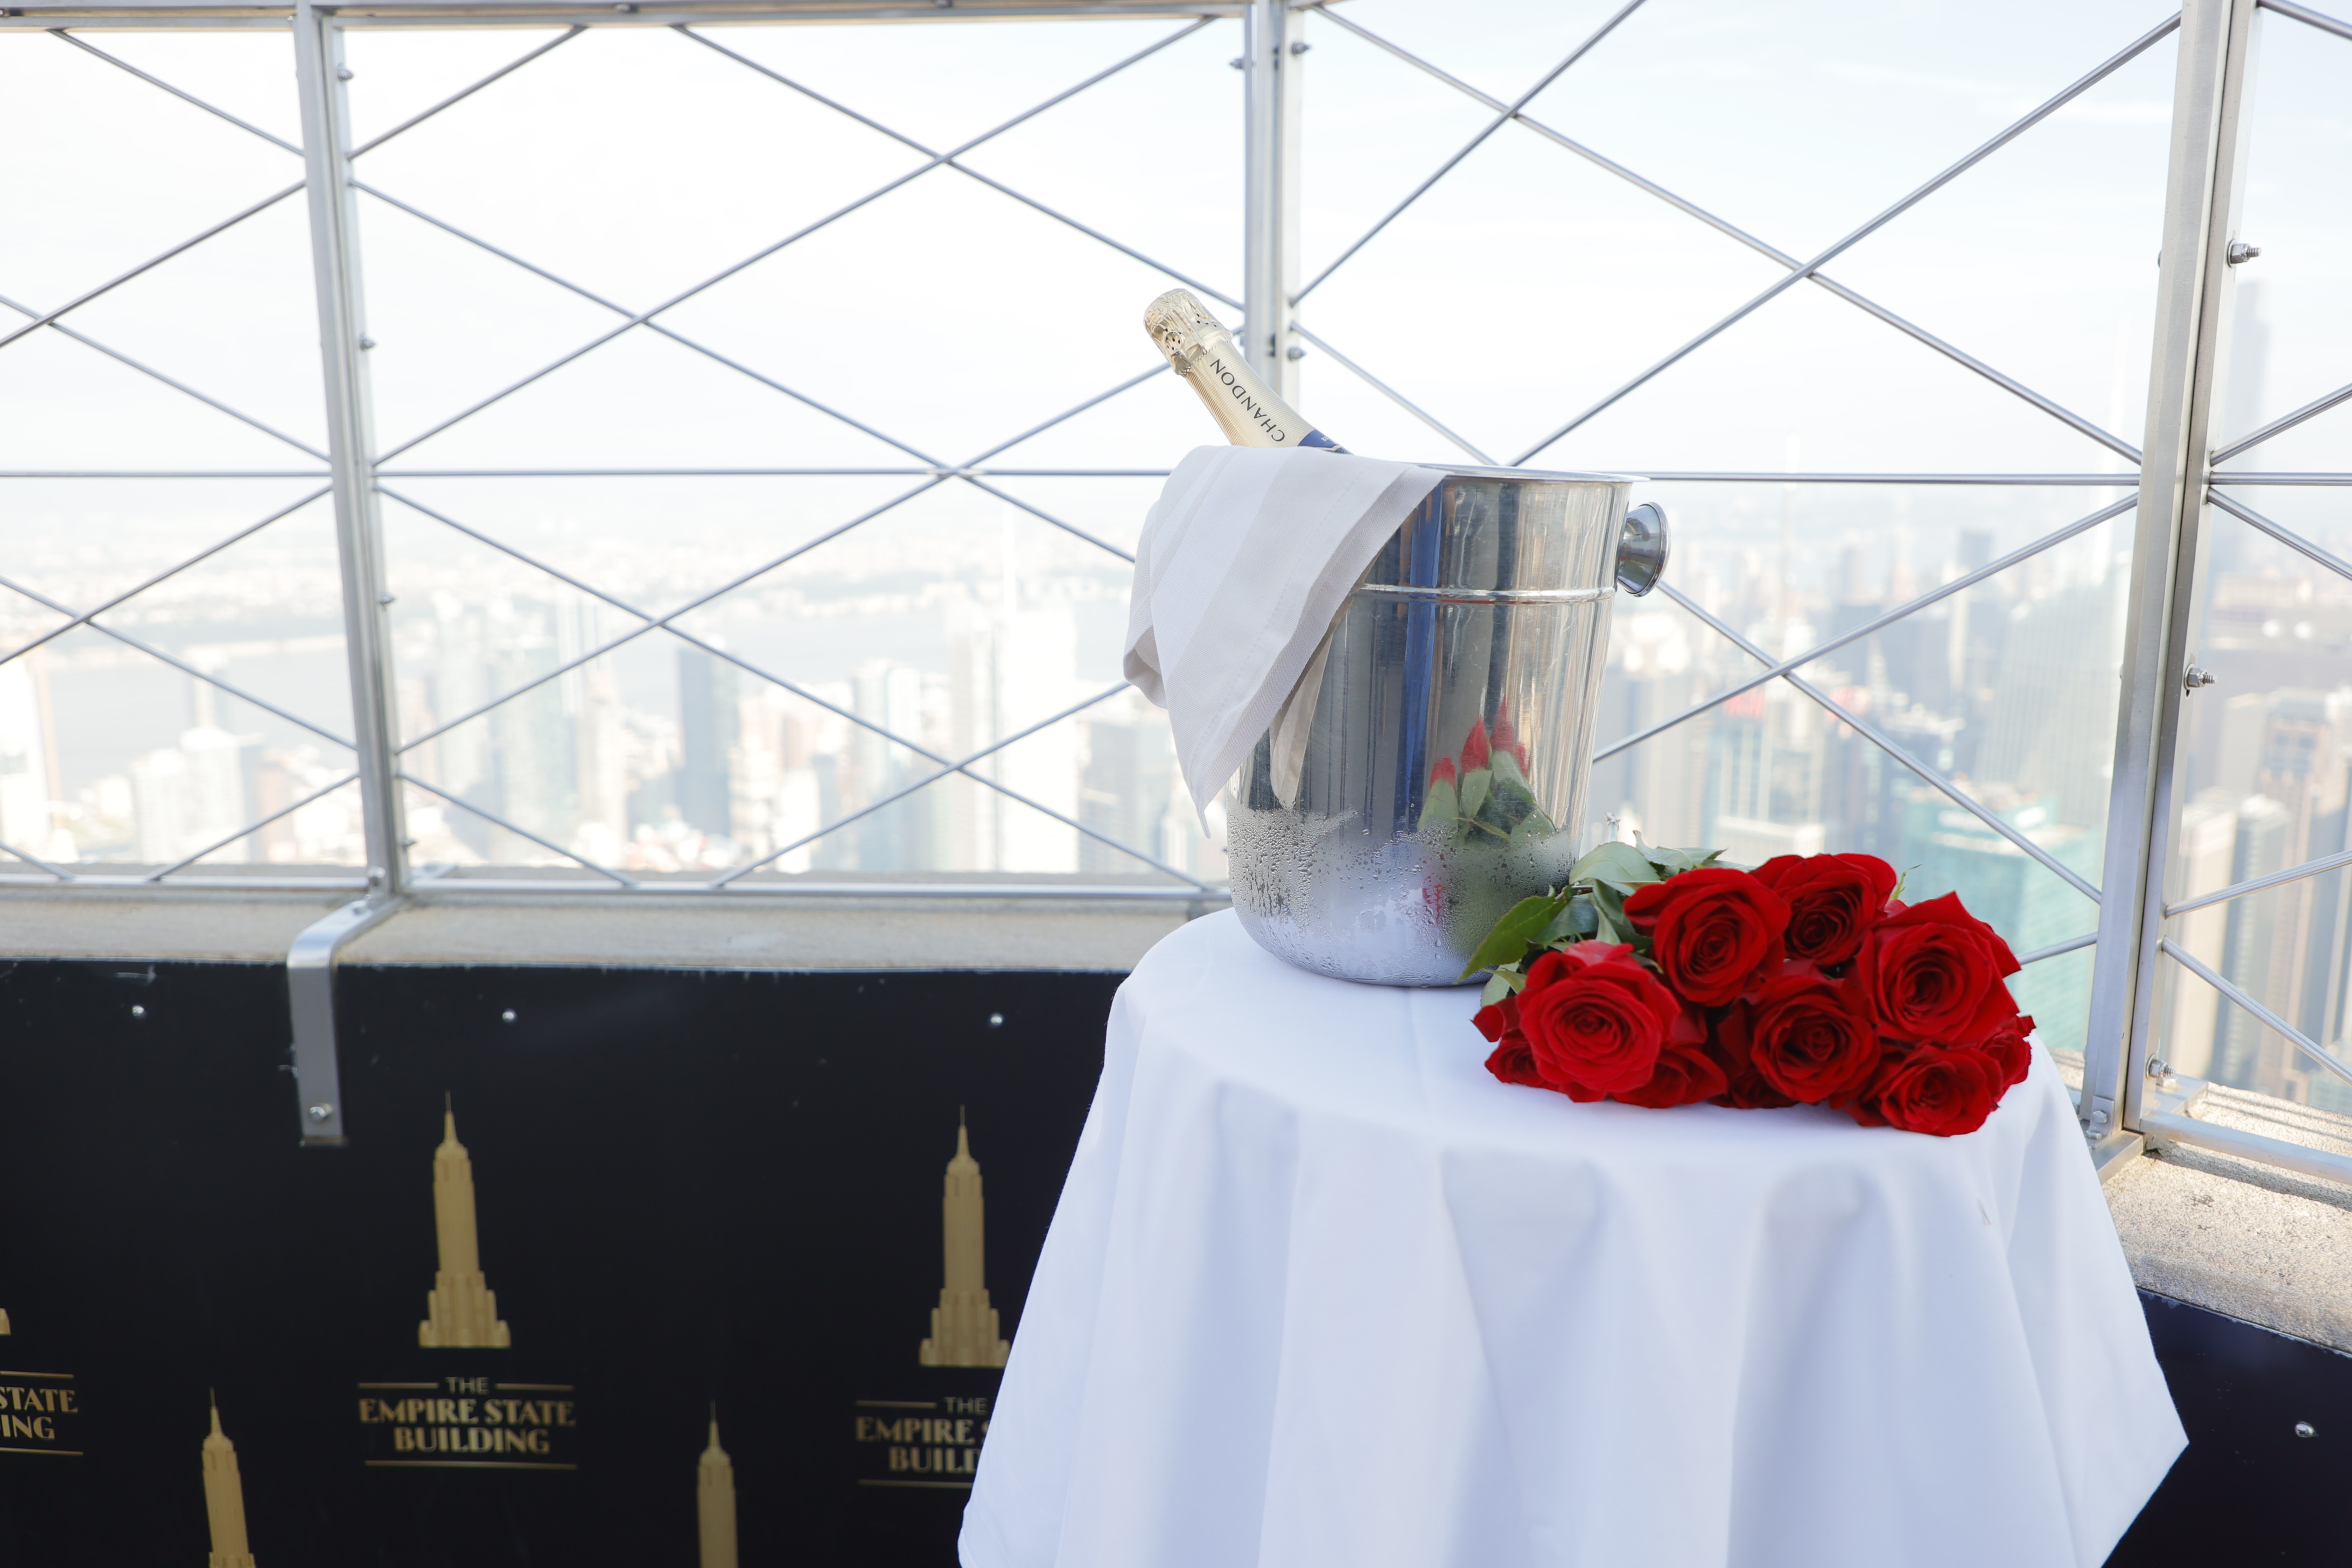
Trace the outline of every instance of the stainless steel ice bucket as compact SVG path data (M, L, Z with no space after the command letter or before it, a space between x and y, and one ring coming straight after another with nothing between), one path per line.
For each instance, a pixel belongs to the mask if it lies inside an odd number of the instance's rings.
M1233 899L1245 928L1263 947L1292 963L1331 976L1395 985L1453 984L1485 931L1517 900L1562 881L1576 858L1614 592L1646 593L1665 564L1666 519L1654 505L1628 508L1631 477L1454 468L1360 577L1284 710L1244 763L1225 797Z

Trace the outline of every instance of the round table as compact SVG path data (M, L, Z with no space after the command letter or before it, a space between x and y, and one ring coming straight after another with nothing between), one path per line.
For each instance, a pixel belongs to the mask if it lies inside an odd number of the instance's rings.
M1832 1110L1638 1110L1497 1083L1484 1069L1473 992L1364 986L1296 971L1256 948L1229 911L1194 921L1155 947L1118 994L1100 1083L1020 1320L961 1536L965 1568L1466 1568L1901 1565L2096 1568L2186 1445L2066 1094L2045 1052L1979 1132L1949 1140L1857 1126Z

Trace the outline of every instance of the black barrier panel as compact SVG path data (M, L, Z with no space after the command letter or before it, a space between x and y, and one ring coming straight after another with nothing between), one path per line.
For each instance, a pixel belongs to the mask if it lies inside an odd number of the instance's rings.
M2221 1565L2345 1563L2352 1561L2352 1505L2347 1505L2345 1479L2352 1465L2352 1357L2166 1299L2142 1294L2151 1335L2190 1444L2109 1560L2108 1568L2217 1568Z
M1021 973L800 974L494 969L346 969L340 979L348 1147L298 1148L282 970L270 966L24 963L0 977L0 1558L13 1568L204 1561L211 1543L203 1445L216 1394L255 1560L263 1566L695 1563L714 1404L743 1563L945 1564L999 1374L988 1366L923 1364L943 1284L943 1181L962 1116L984 1194L986 1289L1009 1337L1097 1077L1114 975ZM420 1324L466 1335L463 1280L435 1313L445 1095L470 1175L475 1244L504 1346L422 1346ZM985 1337L948 1333L947 1358L988 1359Z

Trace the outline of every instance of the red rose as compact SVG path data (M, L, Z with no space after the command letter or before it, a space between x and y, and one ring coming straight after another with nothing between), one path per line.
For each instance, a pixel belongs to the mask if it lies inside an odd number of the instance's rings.
M1952 1137L1976 1131L1984 1122L2001 1098L2000 1066L1987 1052L1922 1046L1890 1054L1853 1114L1865 1125L1889 1125L1901 1131Z
M1871 932L1864 947L1857 973L1868 988L1883 1032L1908 1040L1956 1045L1982 1038L2017 1010L2001 979L2020 967L2005 941L1966 911L1956 894L1948 894L1886 917Z
M1782 856L1767 860L1753 875L1788 901L1790 915L1784 940L1789 956L1829 968L1854 958L1874 921L1883 915L1899 879L1893 868L1881 858L1859 853L1806 857Z
M1696 1103L1723 1093L1727 1086L1727 1073L1706 1048L1708 1033L1705 1021L1685 1009L1680 1012L1661 1051L1651 1079L1638 1089L1615 1093L1610 1098L1624 1103L1656 1109Z
M2033 1018L2024 1016L2013 1016L2000 1026L1979 1045L1999 1068L2000 1088L2003 1091L2028 1077L2032 1058L2032 1047L2027 1037L2035 1026Z
M1623 905L1635 930L1652 941L1651 958L1682 999L1703 1007L1727 1005L1781 959L1783 931L1789 921L1789 906L1783 899L1748 872L1727 868L1703 868L1640 888Z
M1591 1098L1642 1087L1652 1077L1668 1033L1682 1009L1675 997L1633 954L1630 945L1584 942L1561 952L1545 952L1529 966L1526 985L1517 998L1519 1024L1529 1042L1536 1068L1547 1085L1570 1093L1581 1089Z
M1748 999L1734 1002L1716 1021L1710 1036L1710 1050L1727 1075L1727 1089L1715 1097L1715 1103L1736 1109L1765 1109L1788 1107L1797 1102L1775 1088L1755 1068L1750 1046L1754 1008Z
M1488 1071L1500 1081L1539 1088L1548 1087L1537 1070L1529 1043L1518 1023L1517 996L1507 996L1499 1003L1484 1007L1474 1016L1474 1024L1486 1038L1497 1044L1486 1063Z
M1868 1085L1877 1068L1882 1052L1867 994L1857 983L1823 979L1812 966L1791 963L1751 997L1746 1029L1748 1054L1757 1073L1776 1089L1801 1103L1818 1103Z

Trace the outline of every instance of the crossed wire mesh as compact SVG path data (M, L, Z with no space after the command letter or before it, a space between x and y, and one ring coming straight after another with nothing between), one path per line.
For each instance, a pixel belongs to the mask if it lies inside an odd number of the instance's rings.
M922 482L675 609L656 616L381 483L379 492L644 623L478 708L404 742L404 753L657 627L923 758L934 771L718 879L719 887L952 774L961 774L1197 888L1201 881L971 769L997 751L1117 694L1123 681L961 759L944 756L672 624L679 617L953 478L1124 560L1128 552L987 480L1023 474L1144 475L1156 470L983 468L987 459L1140 384L1165 367L1157 365L960 463L948 462L683 334L656 318L718 283L937 168L948 167L1233 309L1233 297L959 161L976 147L1209 25L1204 16L944 153L679 24L677 34L919 153L926 162L645 311L635 311L354 177L358 190L624 318L620 324L518 381L373 456L383 464L634 328L641 326L908 455L921 468L771 469L404 469L382 477L650 473L906 475ZM1778 281L1520 454L1523 464L1800 281L1810 281L2134 464L2140 455L2129 443L1825 274L1827 264L2138 57L2179 25L2170 17L1810 260L1801 260L1526 113L1526 105L1601 43L1645 0L1630 0L1510 104L1492 97L1339 13L1312 6L1327 20L1482 104L1495 118L1297 290L1296 306L1504 125L1514 121L1789 269ZM2081 517L1979 569L1790 658L1775 660L1669 584L1669 597L1765 668L1678 714L1601 749L1604 759L1778 679L1790 685L2088 899L2099 889L1797 672L1808 663L2083 533L2133 506L2127 500ZM27 321L0 337L0 347L46 326L321 461L320 450L65 324L67 314L303 189L298 182L43 314L0 297ZM87 625L342 747L349 741L94 619L99 615L325 495L321 489L89 611L75 612L2 577L0 583L71 618L0 658L2 664L76 626ZM2118 484L2120 475L1692 474L1655 476L1687 480L1767 479L1785 482ZM578 24L349 152L356 159L579 37ZM1493 461L1483 450L1297 320L1289 329L1474 458ZM292 154L301 149L58 28L52 36ZM403 772L403 780L627 887L638 883ZM2212 456L2219 464L2352 397L2351 384L2277 419ZM159 880L350 781L347 776L149 877ZM2346 565L2216 493L2216 504L2342 573ZM2352 476L2215 476L2216 482L2343 482ZM2332 33L2345 26L2296 5L2263 1L2271 8ZM3 844L0 848L65 880L76 876ZM2032 956L2072 951L2086 938Z
M1318 10L1327 20L1460 91L1496 115L1475 137L1349 246L1292 298L1297 304L1504 124L1513 121L1790 269L1775 283L1520 453L1512 462L1525 463L1801 281L1809 280L2137 465L2141 455L2136 447L1822 272L1827 264L2128 64L2179 27L2179 16L2168 18L1815 257L1803 262L1526 114L1525 105L1622 22L1644 0L1634 0L1609 18L1517 100L1507 105L1335 10ZM1660 585L1669 599L1764 668L1654 726L1603 746L1596 761L1630 749L1779 679L2088 900L2099 901L2100 888L1908 752L1877 726L1797 673L1805 665L2135 509L2136 500L2128 498L2086 514L1976 570L1790 658L1777 660L1670 583ZM1493 460L1416 405L1299 327L1300 333L1481 462ZM1783 481L1948 482L1962 476L1758 475ZM2087 934L2022 955L2027 963L2077 951L2095 940ZM2074 482L2118 486L2126 475L2063 476ZM2021 483L2060 476L2000 476Z

